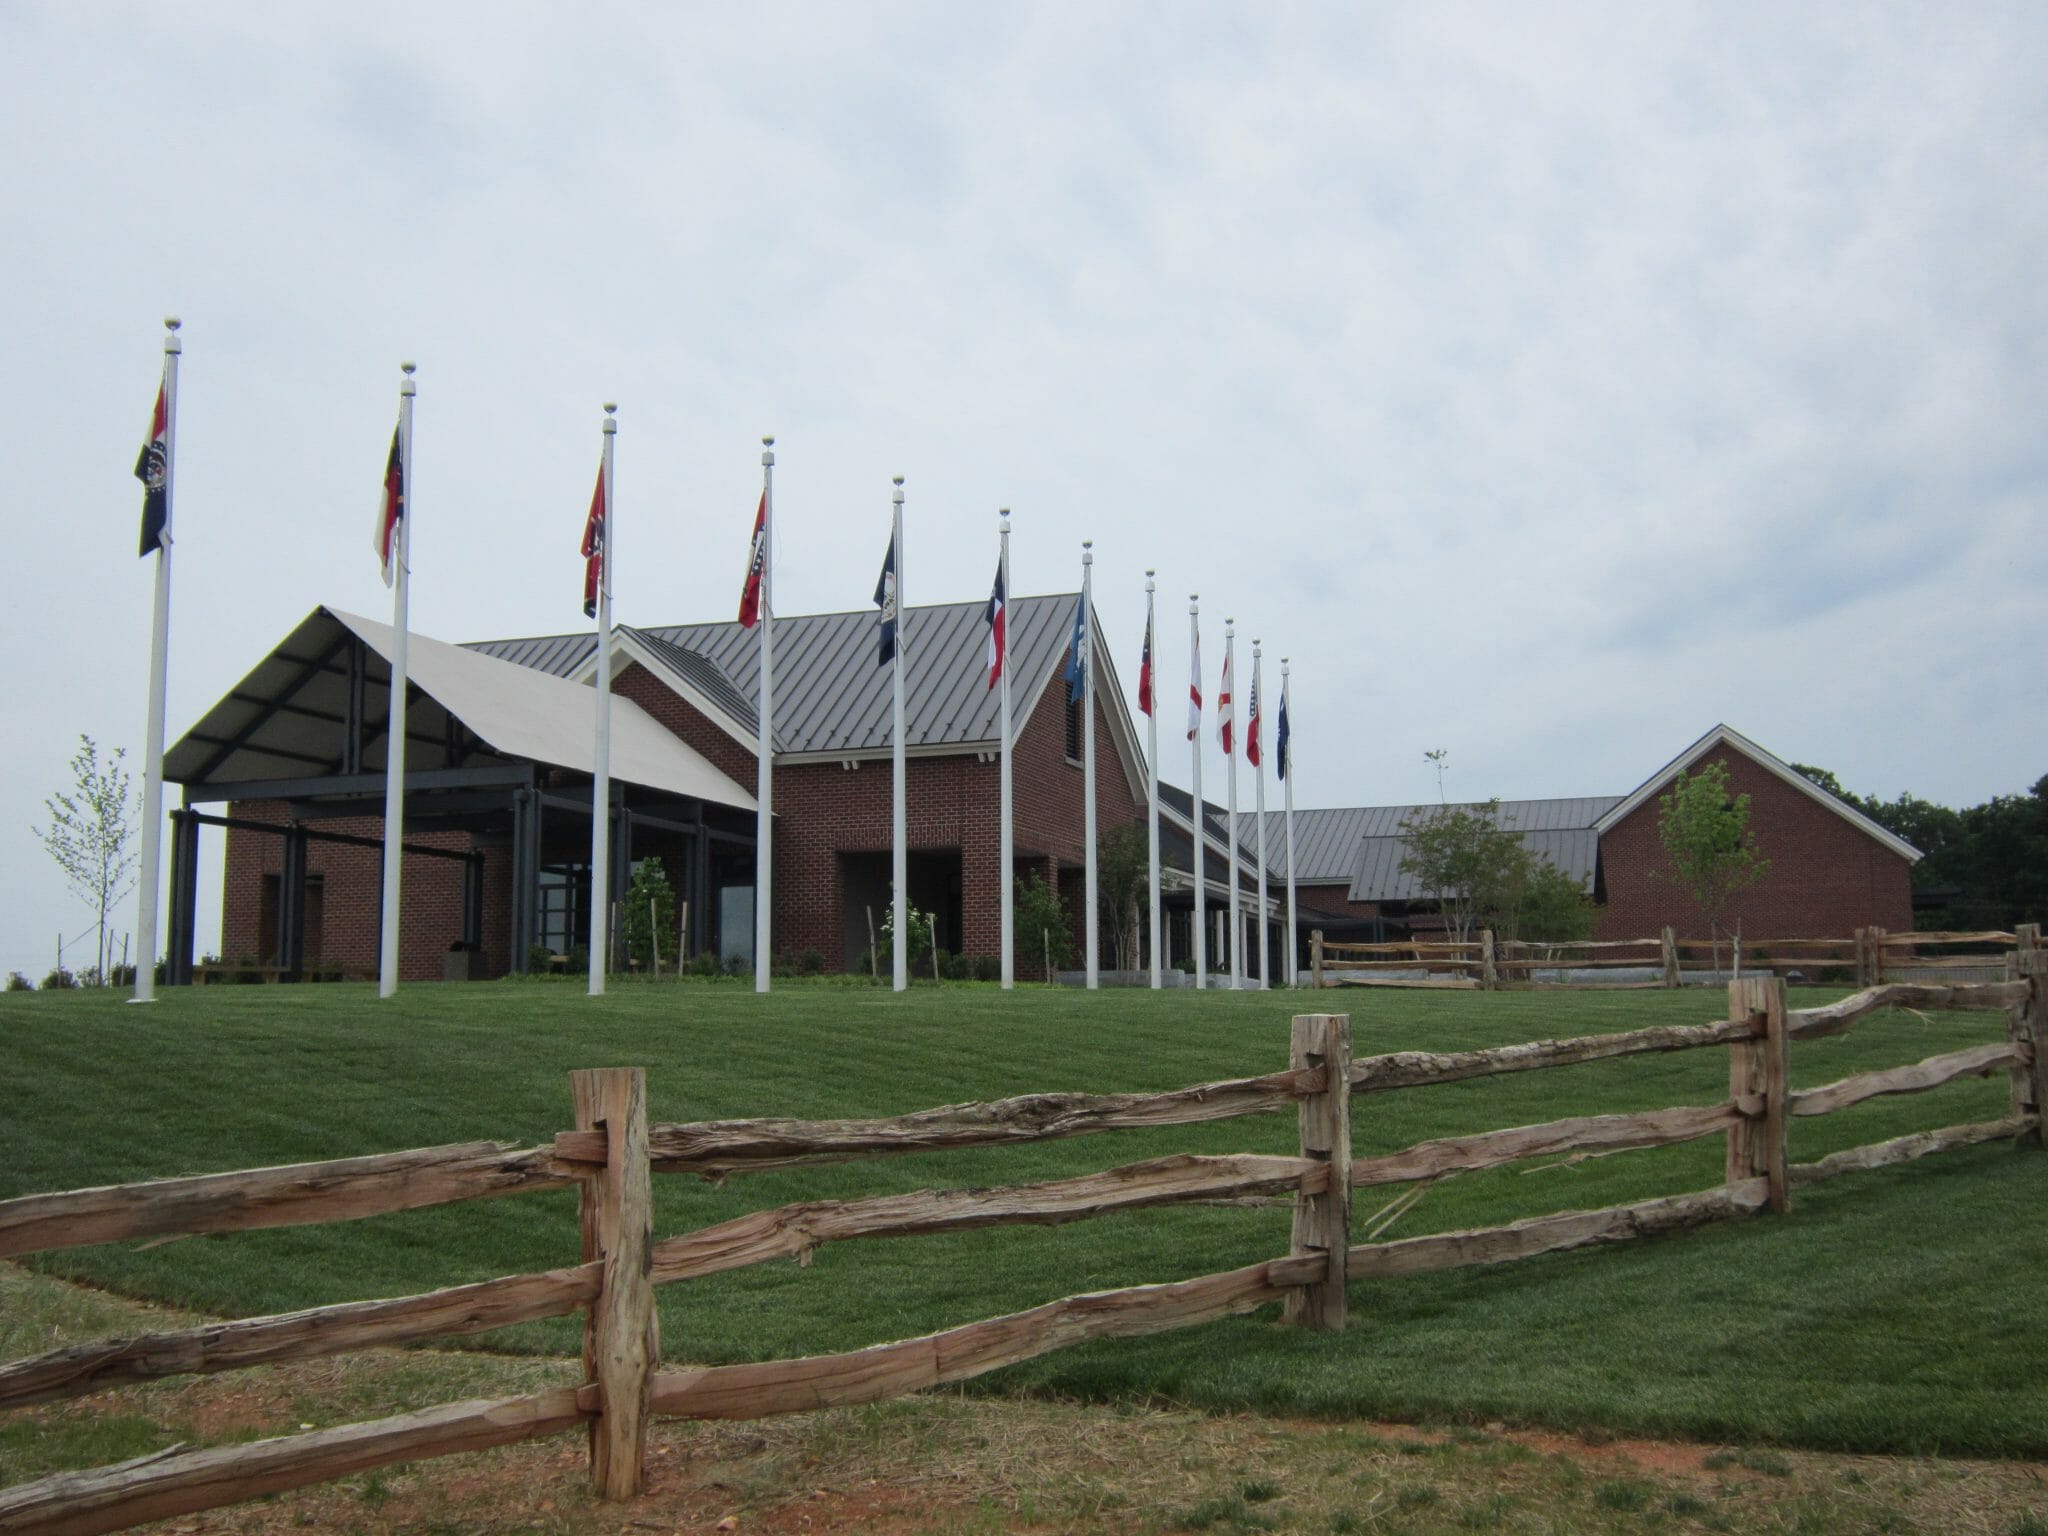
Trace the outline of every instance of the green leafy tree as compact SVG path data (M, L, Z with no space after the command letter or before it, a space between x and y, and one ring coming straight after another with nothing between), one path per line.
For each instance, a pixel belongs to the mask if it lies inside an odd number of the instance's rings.
M1680 771L1668 792L1658 798L1660 837L1674 874L1709 923L1714 965L1718 971L1720 923L1733 896L1761 881L1771 864L1757 849L1749 829L1750 795L1729 795L1726 765L1716 760L1690 775Z
M931 954L934 931L934 915L920 911L906 900L906 925L909 931L906 965L910 978L915 979L919 969ZM893 972L894 922L893 896L884 913L877 948L876 963L881 970Z
M1499 802L1496 798L1478 806L1441 806L1412 813L1402 826L1407 846L1400 867L1438 902L1448 930L1458 942L1468 942L1478 919L1502 912L1510 905L1515 884L1526 877L1526 853L1518 834L1499 825Z
M1134 825L1120 825L1111 828L1098 839L1097 868L1098 905L1101 923L1108 935L1115 969L1136 971L1141 931L1139 911L1146 895L1149 876L1149 852L1147 842Z
M1073 959L1073 947L1067 915L1056 888L1047 884L1035 869L1016 882L1013 910L1013 933L1016 954L1024 964L1044 957L1055 970L1070 966Z
M1500 939L1559 945L1587 939L1593 932L1596 910L1580 882L1542 856L1524 846L1519 849L1521 867L1512 875L1501 909L1488 915L1490 924Z
M667 955L672 968L678 960L677 898L658 856L639 860L624 900L621 927L630 959L651 970L657 950L657 934L661 940L660 952Z
M136 863L134 807L130 776L124 768L125 748L116 748L103 765L93 738L81 733L79 749L69 761L74 789L45 798L48 826L33 829L63 873L72 891L97 914L96 975L103 979L109 975L111 958L108 930L108 913L133 889ZM141 957L146 964L155 957Z

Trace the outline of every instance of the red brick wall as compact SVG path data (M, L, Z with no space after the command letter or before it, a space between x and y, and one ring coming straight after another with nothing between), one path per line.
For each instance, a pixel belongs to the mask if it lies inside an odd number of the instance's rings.
M378 848L313 841L308 842L307 872L324 876L324 906L319 943L320 965L371 974L379 968L380 854ZM463 867L458 861L418 856L406 858L401 873L400 973L403 981L440 980L443 953L462 933ZM223 906L222 958L233 961L275 951L275 934L263 932L259 916L263 876L282 871L282 837L230 828L227 832ZM486 851L484 941L490 972L500 974L510 966L505 950L509 910L509 858L496 849ZM314 823L313 829L373 838L382 837L382 818L360 817ZM228 811L232 817L283 825L286 807L280 801L235 803ZM467 832L408 834L407 843L464 851L472 845Z
M1756 847L1772 866L1759 884L1733 897L1721 921L1726 932L1739 922L1746 937L1847 937L1858 927L1875 924L1902 931L1913 927L1908 861L1741 753L1724 748L1705 760L1725 763L1731 793L1751 795L1750 827ZM1657 796L1653 796L1601 839L1600 856L1607 899L1596 929L1600 939L1654 936L1668 923L1684 938L1708 938L1708 922L1673 876L1659 836Z
M1297 901L1301 907L1334 914L1340 914L1363 920L1369 920L1380 915L1381 908L1378 902L1354 902L1348 899L1350 881L1325 884L1298 883L1296 889ZM1284 901L1284 879L1278 887Z

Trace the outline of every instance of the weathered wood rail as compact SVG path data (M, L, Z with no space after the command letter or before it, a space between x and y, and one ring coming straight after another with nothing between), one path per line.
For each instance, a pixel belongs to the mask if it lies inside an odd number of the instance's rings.
M1789 1206L1794 1187L2004 1137L2040 1144L2048 1058L2048 951L2018 949L2001 983L1880 985L1821 1008L1787 1011L1781 981L1759 976L1731 983L1723 1020L1458 1052L1401 1052L1353 1059L1347 1016L1296 1017L1286 1071L1152 1094L1036 1094L860 1121L733 1120L650 1126L638 1069L573 1073L575 1125L538 1149L490 1142L0 1200L0 1255L103 1242L345 1219L568 1186L580 1188L581 1263L413 1296L363 1301L71 1346L0 1366L0 1409L76 1396L114 1384L310 1358L584 1312L584 1384L528 1396L441 1406L367 1423L45 1477L0 1491L0 1534L89 1536L371 1469L588 1427L593 1480L606 1498L628 1498L640 1488L647 1423L653 1417L744 1418L869 1402L982 1374L1086 1339L1143 1336L1281 1303L1286 1321L1309 1329L1345 1327L1348 1283L1604 1246ZM1066 1297L1020 1312L842 1354L681 1370L661 1370L654 1287L810 1252L829 1242L1070 1221L1182 1202L1292 1196L1295 1216L1288 1254L1221 1274ZM652 1233L652 1173L728 1174L857 1158L1045 1141L1103 1131L1181 1125L1295 1110L1300 1154L1169 1155L1044 1184L793 1203L658 1240ZM1717 1047L1730 1051L1730 1094L1719 1103L1590 1116L1423 1141L1390 1153L1351 1156L1351 1097L1645 1054ZM1712 1189L1473 1230L1353 1244L1350 1191L1543 1158L1666 1146L1720 1134L1727 1140L1725 1181ZM1996 1010L2004 1015L2007 1038L1801 1090L1789 1087L1788 1045L1840 1033L1890 1007ZM2002 1071L2010 1076L2010 1111L1998 1120L1932 1129L1790 1165L1790 1121Z

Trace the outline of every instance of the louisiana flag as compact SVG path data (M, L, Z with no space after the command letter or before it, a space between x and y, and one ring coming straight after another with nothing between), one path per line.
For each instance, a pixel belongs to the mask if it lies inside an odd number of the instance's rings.
M1249 718L1245 743L1245 755L1248 762L1255 767L1261 765L1261 722L1259 688L1259 680L1256 668L1250 698Z
M596 618L598 612L600 591L608 591L609 581L607 569L608 533L605 474L601 463L581 542L581 552L585 561L583 608L586 617Z
M166 387L160 383L150 430L136 461L134 475L144 486L144 500L141 525L139 555L145 557L168 544L169 500L169 454Z
M898 624L897 550L893 531L888 550L875 592L874 601L880 611L878 619L878 665L886 665L896 657Z
M747 570L737 619L743 627L752 628L761 616L761 601L767 552L767 491L763 489L753 530Z
M372 544L378 554L384 582L387 587L393 584L398 566L402 523L405 513L404 467L400 431L395 428L387 461L382 495Z
M1141 656L1138 680L1138 704L1142 713L1151 716L1154 712L1152 647L1153 636L1152 620L1149 612Z
M999 563L991 595L985 611L985 621L989 627L988 664L988 687L993 689L1001 678L1006 656L1006 597L1003 569Z

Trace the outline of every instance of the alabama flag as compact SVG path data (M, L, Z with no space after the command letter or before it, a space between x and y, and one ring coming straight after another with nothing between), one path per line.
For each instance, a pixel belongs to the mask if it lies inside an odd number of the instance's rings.
M1186 737L1190 741L1195 741L1198 736L1202 717L1203 701L1201 686L1202 675L1199 648L1199 632L1197 628L1191 635L1191 661L1189 703Z
M1255 767L1261 764L1260 744L1261 728L1259 682L1256 666L1250 699L1249 719L1245 743L1245 755L1248 762Z
M1006 598L1003 571L1000 562L985 613L985 621L989 626L987 687L994 689L1001 677L1006 654Z
M761 596L765 571L767 533L766 520L767 491L763 489L753 530L746 576L739 608L738 621L744 627L751 628L759 621L761 610Z
M395 428L387 461L382 495L372 544L378 554L384 582L387 587L393 584L398 567L401 525L405 512L404 464L399 430Z
M1148 613L1138 678L1138 704L1142 713L1151 716L1154 712L1152 650L1152 619Z
M586 617L597 617L600 591L608 589L607 564L608 536L606 513L606 491L604 471L601 464L581 543L581 552L585 561L583 608Z
M1234 750L1234 721L1232 713L1232 652L1227 649L1218 698L1219 736L1222 750L1225 755L1232 755Z

